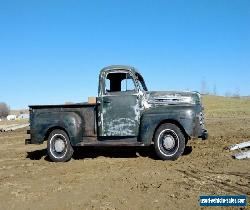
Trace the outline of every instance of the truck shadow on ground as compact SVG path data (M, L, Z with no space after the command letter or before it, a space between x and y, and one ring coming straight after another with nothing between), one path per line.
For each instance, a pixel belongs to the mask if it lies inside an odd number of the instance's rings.
M27 154L26 158L32 160L41 160L44 156L46 160L48 158L47 155L47 150L45 149L40 149L42 150L37 150L29 152L27 152Z
M155 160L159 160L159 159L155 153L153 146L149 147L132 147L134 148L128 147L80 147L74 148L74 153L72 158L76 160L79 160L87 158L107 157L108 158L131 158L144 157L148 157ZM47 150L45 149L40 149L42 150L37 150L29 152L27 152L27 154L26 158L32 160L40 160L43 158L47 161L51 161L47 155ZM192 153L192 147L187 145L183 154L184 156Z

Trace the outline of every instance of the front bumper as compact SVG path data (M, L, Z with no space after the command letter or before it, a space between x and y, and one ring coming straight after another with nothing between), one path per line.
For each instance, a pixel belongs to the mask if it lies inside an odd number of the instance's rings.
M201 138L203 140L207 140L209 136L208 131L204 129L203 128L201 135L197 138Z

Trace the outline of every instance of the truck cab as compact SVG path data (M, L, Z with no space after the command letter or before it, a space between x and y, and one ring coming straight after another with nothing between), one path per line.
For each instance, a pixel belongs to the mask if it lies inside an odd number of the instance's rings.
M158 91L149 91L142 76L134 67L128 66L112 65L101 70L99 78L98 96L91 102L87 103L64 105L43 105L30 106L30 132L31 138L26 140L26 144L40 144L47 140L47 149L49 157L54 161L58 162L69 161L76 146L149 146L153 144L157 155L164 160L176 160L184 151L187 141L192 138L196 138L207 139L208 134L205 128L204 121L203 107L200 94L196 92Z
M101 71L100 77L98 99L98 103L100 104L100 108L98 111L98 120L99 136L131 136L135 137L139 135L139 130L141 115L144 110L141 101L141 94L143 94L143 91L147 91L146 85L142 79L141 81L143 86L140 85L139 74L136 72L129 69L121 69L112 67L110 70L104 69L106 70ZM140 87L144 87L143 89Z

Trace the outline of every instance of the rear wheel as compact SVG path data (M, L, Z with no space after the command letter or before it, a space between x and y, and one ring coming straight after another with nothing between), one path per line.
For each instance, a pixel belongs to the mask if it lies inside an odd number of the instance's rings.
M66 132L62 130L58 129L55 130L53 130L50 134L47 143L47 151L49 156L52 161L57 162L65 162L71 159L71 158L73 154L73 149L70 143L69 138Z
M161 125L157 130L154 137L154 144L155 150L159 158L163 160L175 160L180 156L183 154L185 148L186 142L186 140L184 135L178 126L175 125L170 123L166 123L162 125Z

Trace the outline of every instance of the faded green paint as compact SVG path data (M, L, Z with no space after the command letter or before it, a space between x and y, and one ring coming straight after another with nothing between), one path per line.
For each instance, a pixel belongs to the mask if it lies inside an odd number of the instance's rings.
M199 105L193 106L195 105L174 105L176 106L171 106L165 107L161 106L152 108L145 111L142 116L141 121L141 133L140 137L142 142L143 140L145 144L150 144L153 138L154 133L157 127L161 124L165 122L170 122L176 124L183 129L188 136L193 137L197 137L201 136L203 132L204 132L199 123L199 121L197 121L198 116L197 115L201 110Z
M88 116L91 112L93 116L94 115L95 106L86 104L77 104L73 105L68 105L46 106L30 106L30 127L31 143L38 144L43 143L49 131L54 128L60 128L66 131L70 138L73 145L77 144L84 135L89 136L96 136L95 128L95 124L94 122L95 118L93 117L93 122L90 121L91 117L89 118Z
M102 70L100 74L99 91L100 108L98 114L99 112L99 136L138 136L139 128L139 123L141 111L140 112L138 93L138 87L136 83L135 70L131 67L113 66L110 68L106 68ZM133 78L134 86L135 91L131 91L107 92L106 89L107 87L105 83L106 79L109 74L114 74L119 73L129 74Z
M126 93L121 94L117 94L107 95L101 97L101 101L102 101L100 110L101 114L101 123L100 136L138 136L139 127L140 113L138 98L136 93Z
M142 77L135 68L128 66L110 66L101 70L99 80L98 96L96 105L92 105L85 103L81 104L48 106L30 106L31 139L30 143L42 143L50 130L56 127L63 129L67 132L70 138L72 145L78 145L90 139L94 140L93 145L98 144L98 141L103 141L107 137L116 139L119 145L119 141L116 137L136 137L135 140L143 145L150 145L155 131L160 124L166 122L171 122L177 124L188 137L201 137L205 135L206 131L204 126L201 99L199 93L193 92L148 91L144 81ZM108 75L113 73L121 74L125 73L127 80L127 74L134 83L134 90L130 91L107 91L105 82Z

